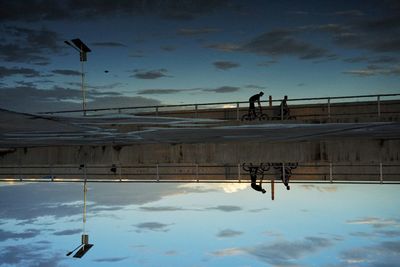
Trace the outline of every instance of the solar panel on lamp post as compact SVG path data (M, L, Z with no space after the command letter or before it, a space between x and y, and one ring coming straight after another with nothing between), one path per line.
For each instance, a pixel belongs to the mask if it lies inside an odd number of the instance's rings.
M72 44L68 41L64 41L65 43L79 52L81 65L81 80L82 100L82 105L83 115L86 116L86 97L84 79L84 64L87 60L87 53L92 51L78 38L70 40L74 44Z

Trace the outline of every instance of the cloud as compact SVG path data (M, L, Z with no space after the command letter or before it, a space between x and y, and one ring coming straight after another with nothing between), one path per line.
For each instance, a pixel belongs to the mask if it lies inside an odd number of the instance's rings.
M182 208L169 206L161 206L157 207L141 207L139 208L143 211L152 212L164 212L179 211L183 210Z
M138 94L140 95L147 94L171 94L178 93L183 91L183 89L145 89L138 91L137 95Z
M0 8L1 12L0 21L17 21L50 20L65 20L69 19L74 20L87 20L101 17L120 16L156 15L162 18L176 20L190 20L203 15L208 14L218 9L225 8L229 8L228 1L222 0L203 0L181 1L178 3L173 0L127 1L96 1L90 4L85 2L70 0L59 2L49 2L45 0L29 1L5 1L0 2Z
M65 70L59 69L57 70L53 70L52 73L59 74L67 76L80 76L81 74L81 72L73 70Z
M204 34L220 32L221 30L222 29L214 28L182 28L184 29L179 29L177 32L178 35L189 36L195 36Z
M272 65L273 64L275 64L279 61L273 60L266 60L268 61L264 61L257 64L257 66L264 67L268 67Z
M168 70L164 69L159 69L157 70L152 70L148 71L142 70L133 70L134 74L133 74L129 77L134 77L138 79L156 79L164 77L171 77L166 74Z
M98 258L93 260L93 261L98 262L119 262L124 260L128 258L129 257L110 257L108 258Z
M143 232L143 230L161 232L167 232L170 230L166 228L170 225L156 222L145 222L143 223L142 223L135 225L137 228L138 229L137 232Z
M94 46L105 47L126 47L126 45L122 43L116 42L96 42L91 44Z
M163 45L159 47L161 48L160 49L167 52L171 52L176 50L177 48L176 46L170 45Z
M218 50L224 52L231 52L240 51L240 46L236 44L230 43L217 43L213 44L209 44L204 46L205 48L209 48Z
M39 235L40 233L40 231L35 229L29 229L24 232L19 233L6 231L0 229L0 241L4 241L8 239L25 239L32 238Z
M396 219L385 219L374 217L367 217L363 218L351 220L346 221L346 223L351 224L366 225L370 225L375 228L381 228L393 226L400 226L400 221Z
M345 71L342 73L347 74L362 77L374 76L379 75L392 76L390 75L399 76L400 74L400 65L396 66L385 67L381 67L376 65L368 65L367 67L363 69L358 69Z
M239 67L240 65L240 64L230 61L216 61L212 63L214 64L213 65L218 69L224 70L228 70L232 68Z
M55 54L62 51L61 41L57 32L52 31L45 29L38 30L27 28L11 26L6 26L0 29L0 33L4 34L8 36L7 41L0 44L0 59L1 59L7 62L30 63L45 65L49 63L49 54Z
M29 68L16 68L18 67L12 68L8 68L0 66L0 78L9 77L7 76L21 75L25 77L40 77L40 73L37 71L33 69Z
M203 91L208 92L225 93L229 93L239 91L240 89L239 87L229 86L224 86L220 87L211 89L203 89Z
M54 232L53 235L60 236L73 235L78 234L82 232L82 229L68 229L70 230L65 230Z
M35 86L31 84L27 84L22 86L0 88L0 107L6 109L23 112L38 112L45 111L66 110L81 109L82 93L80 89L74 89L55 86L50 89L39 89ZM88 108L102 108L115 107L138 106L156 105L160 104L160 101L154 99L137 96L132 97L123 95L114 91L102 91L91 89L93 90L87 90L88 102Z
M303 41L295 37L295 34L297 31L289 29L279 29L267 32L256 37L241 47L241 50L258 54L269 56L295 56L301 59L311 59L324 58L330 55L326 49L317 47L309 43Z
M352 17L363 16L366 14L360 10L344 10L342 11L338 11L333 13L333 15L340 16L347 16Z
M210 210L217 210L225 212L229 212L240 211L243 209L241 207L230 205L219 205L219 206L207 208Z
M229 238L238 236L244 233L240 231L237 231L229 229L223 229L225 230L221 230L218 234L217 232L217 237L222 238Z

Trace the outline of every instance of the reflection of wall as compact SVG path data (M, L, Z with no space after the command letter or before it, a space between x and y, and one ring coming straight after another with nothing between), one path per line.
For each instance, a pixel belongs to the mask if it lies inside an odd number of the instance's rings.
M182 163L203 164L207 163L214 164L236 164L244 162L258 163L263 162L331 162L336 163L345 162L360 163L400 162L400 140L384 140L347 138L322 141L276 142L240 142L181 144L140 144L120 146L111 145L103 146L57 146L24 148L12 149L0 156L0 165L59 164L113 164L163 164Z

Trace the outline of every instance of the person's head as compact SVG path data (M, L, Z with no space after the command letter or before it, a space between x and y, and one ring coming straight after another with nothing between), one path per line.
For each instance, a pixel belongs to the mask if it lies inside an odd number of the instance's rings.
M258 94L261 96L265 95L264 94L262 91Z
M265 194L266 192L266 190L264 189L262 189L262 193Z
M286 96L285 94L284 99L287 100L288 98L287 94Z

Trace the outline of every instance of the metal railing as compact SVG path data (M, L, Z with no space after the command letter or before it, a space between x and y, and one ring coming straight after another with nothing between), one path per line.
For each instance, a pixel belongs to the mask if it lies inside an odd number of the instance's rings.
M211 112L219 112L222 110L227 110L232 111L235 115L232 119L240 120L240 116L242 112L247 110L248 101L239 101L235 102L224 102L202 103L197 103L173 105L163 105L141 106L121 107L86 109L88 115L104 112L113 112L120 113L131 112L136 114L141 112L141 115L151 115L158 116L162 113L167 114L172 114L181 113L192 114L194 118L198 118L199 114L206 111ZM348 96L326 97L300 98L288 99L288 103L291 105L311 105L310 108L315 108L323 106L326 110L323 115L322 113L314 114L300 115L300 117L304 117L321 116L329 118L340 115L355 115L353 114L348 114L332 113L332 108L339 103L350 103L342 101L345 100L371 99L365 101L373 102L376 107L374 112L368 112L363 114L366 115L375 115L380 118L383 113L381 108L382 102L389 98L396 98L393 100L400 100L400 94L376 94L374 95L358 95ZM81 113L83 110L66 110L64 111L55 111L43 112L40 114L56 114ZM267 102L267 110L272 108L274 103L281 103L282 99L274 99L270 98L269 100L261 101L264 106ZM299 107L294 106L290 108L294 110ZM240 106L246 103L246 107ZM362 113L354 113L359 115L363 115ZM396 110L395 114L400 113ZM282 121L285 118L281 117Z
M74 182L82 181L105 182L209 182L213 183L220 182L246 182L250 179L249 174L242 169L242 164L238 163L237 165L186 164L159 164L125 165L116 164L108 165L50 165L52 166L38 165L22 166L16 165L0 166L0 181L5 182ZM383 163L373 164L305 163L299 163L291 174L290 182L300 182L308 181L324 183L349 183L358 182L384 184L385 183L400 183L400 164L391 164ZM280 175L279 170L270 167L265 173L264 180L279 180ZM281 163L266 163L273 166Z

